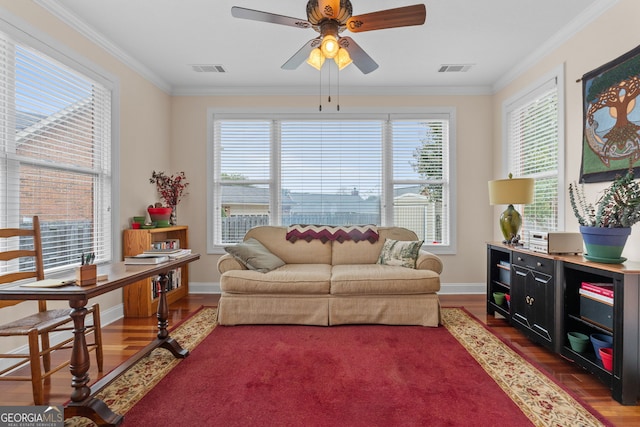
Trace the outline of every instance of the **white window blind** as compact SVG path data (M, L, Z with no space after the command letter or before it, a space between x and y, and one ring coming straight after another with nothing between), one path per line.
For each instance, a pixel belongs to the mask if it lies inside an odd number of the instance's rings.
M64 64L22 43L12 40L8 35L0 34L2 41L0 56L0 74L1 100L0 119L2 130L0 137L0 187L3 202L0 208L0 227L30 226L33 214L40 217L46 271L59 269L79 263L81 254L91 252L96 253L96 262L108 261L111 257L111 90Z
M339 118L331 119L272 117L268 119L245 120L214 117L213 160L213 245L223 245L241 241L247 230L260 224L289 225L297 223L335 225L370 224L402 226L414 230L426 245L450 246L449 195L449 119L396 119L381 115L371 118L360 116L356 118L341 114Z
M339 225L380 224L381 206L382 123L378 121L343 121L339 120L327 121L292 121L284 120L281 126L281 185L284 192L282 200L282 224L287 225L303 223L312 224Z
M509 154L508 166L515 177L526 177L535 179L534 194L534 202L523 207L523 226L520 234L526 241L529 231L553 231L558 229L559 145L559 124L558 91L556 79L554 78L511 104L507 109L508 150Z
M447 141L449 141L447 120L396 120L392 121L393 159L393 186L394 224L413 230L428 243L436 245L449 243L449 219L447 213L449 194L447 183L449 161L448 156Z
M214 189L216 212L215 218L216 242L227 243L241 241L247 230L253 226L270 223L271 210L272 142L272 120L229 120L216 122L215 126L216 142L216 150L220 155L215 157L217 164Z

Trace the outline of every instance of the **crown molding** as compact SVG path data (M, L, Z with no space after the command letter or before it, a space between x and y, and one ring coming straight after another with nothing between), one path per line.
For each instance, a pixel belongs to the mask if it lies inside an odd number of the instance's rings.
M171 91L171 85L151 70L93 28L89 26L67 9L55 0L33 0L36 4L43 8L73 29L103 49L147 80L169 95Z
M424 96L489 95L493 94L491 86L406 86L401 87L367 86L354 86L350 87L340 87L339 96ZM239 87L193 86L186 86L182 87L174 87L170 95L175 96L319 96L319 86L272 86L264 87L260 86L250 87L245 86ZM332 93L331 96L337 96L337 93Z
M515 67L497 81L493 86L493 93L498 92L535 65L545 57L566 42L612 7L620 1L618 0L600 0L595 2L590 6L582 11L578 16L528 56Z

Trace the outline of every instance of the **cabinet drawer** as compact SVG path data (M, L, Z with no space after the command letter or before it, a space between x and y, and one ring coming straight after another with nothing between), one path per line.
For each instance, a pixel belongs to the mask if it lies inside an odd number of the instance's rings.
M553 260L530 255L526 254L518 253L514 253L513 256L512 263L518 266L527 268L533 270L551 275L553 274L554 264Z

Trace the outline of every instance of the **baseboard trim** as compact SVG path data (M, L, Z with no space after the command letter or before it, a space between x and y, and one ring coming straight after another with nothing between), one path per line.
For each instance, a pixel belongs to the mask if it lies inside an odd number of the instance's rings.
M189 294L221 294L220 282L189 282Z
M438 294L446 295L467 294L486 294L486 283L443 283L440 290Z

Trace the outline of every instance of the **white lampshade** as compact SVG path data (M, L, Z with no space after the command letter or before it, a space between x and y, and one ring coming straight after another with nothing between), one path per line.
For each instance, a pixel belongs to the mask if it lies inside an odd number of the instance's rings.
M339 47L336 37L330 34L326 34L323 38L321 46L321 50L325 57L330 59L335 57L338 53Z
M306 62L318 70L320 70L325 61L325 57L324 56L319 48L314 48L310 53L309 57Z
M337 65L339 70L341 70L353 62L347 50L343 48L338 49L338 53L334 58L334 60Z
M525 204L529 204L533 202L534 194L534 180L531 178L508 178L510 179L505 179L490 181L488 183L490 205L496 205Z

